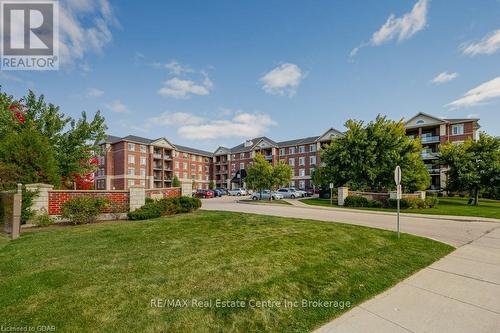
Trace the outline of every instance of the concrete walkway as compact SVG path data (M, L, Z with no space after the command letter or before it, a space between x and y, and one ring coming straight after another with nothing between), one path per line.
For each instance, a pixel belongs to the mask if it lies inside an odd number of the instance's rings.
M401 216L401 231L434 239L456 246L457 250L379 295L354 308L338 318L317 329L316 332L448 332L500 332L500 223L496 221L463 220L451 218L434 218L424 215ZM220 198L203 201L203 209L212 210L221 210L341 222L384 229L394 230L395 220L392 213L374 214L370 211L361 211L338 209L319 209L302 204L309 207L295 206L248 205L238 203L232 198Z

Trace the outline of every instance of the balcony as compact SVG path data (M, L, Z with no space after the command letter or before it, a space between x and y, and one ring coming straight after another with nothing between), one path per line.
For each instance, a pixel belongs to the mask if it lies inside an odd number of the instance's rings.
M272 161L272 157L274 156L271 155L264 155L264 158L269 161Z
M428 167L427 169L430 175L439 175L441 170L439 167L430 167L430 168Z
M154 153L153 156L155 159L161 159L162 157L162 155L157 153Z
M422 136L421 138L421 142L424 143L439 143L440 141L440 137L438 136Z
M157 169L161 170L163 167L161 164L154 164L153 167L153 169Z
M421 155L422 159L426 160L431 159L437 159L438 157L438 153L434 152L425 152L425 151L421 153Z
M166 160L171 160L172 158L173 157L169 155L165 155L164 158Z

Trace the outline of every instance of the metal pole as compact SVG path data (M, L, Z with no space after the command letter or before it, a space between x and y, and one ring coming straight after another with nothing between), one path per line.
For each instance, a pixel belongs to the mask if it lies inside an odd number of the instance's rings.
M397 234L398 240L400 237L400 200L398 196L397 203Z
M330 188L330 193L331 191L330 196L330 203L332 207L333 204L333 190L334 189Z

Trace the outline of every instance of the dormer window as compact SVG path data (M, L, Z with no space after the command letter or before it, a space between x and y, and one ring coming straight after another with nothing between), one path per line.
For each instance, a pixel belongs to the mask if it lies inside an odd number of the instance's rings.
M418 125L423 124L426 122L424 120L420 119L416 121L417 126Z

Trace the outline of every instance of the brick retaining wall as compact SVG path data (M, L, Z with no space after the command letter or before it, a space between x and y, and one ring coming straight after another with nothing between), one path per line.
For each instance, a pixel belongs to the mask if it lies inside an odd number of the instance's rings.
M108 198L113 203L126 206L124 207L127 212L129 205L129 191L123 191L119 190L111 191L98 191L92 190L88 191L78 190L53 190L48 192L48 215L61 215L61 210L62 204L71 199L75 197L88 196L93 197L97 197ZM113 210L110 206L104 210L104 213L109 213Z
M151 189L147 189L145 190L145 194L147 198L153 198L155 199L160 198L177 197L181 196L181 189L180 187L177 187L173 188L169 188Z

